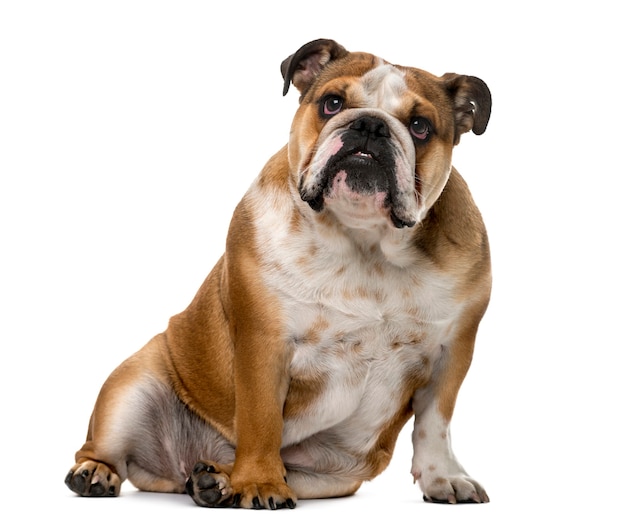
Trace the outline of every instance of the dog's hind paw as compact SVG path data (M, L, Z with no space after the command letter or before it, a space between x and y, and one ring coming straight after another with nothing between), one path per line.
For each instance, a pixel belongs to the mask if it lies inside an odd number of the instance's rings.
M205 507L222 507L231 505L230 500L232 493L229 475L221 469L218 464L202 462L198 462L194 467L186 483L186 491L192 498L197 505Z
M69 472L65 479L65 484L74 492L81 496L97 497L110 496L118 496L120 491L121 483L119 476L115 473L105 464L90 460L75 465Z

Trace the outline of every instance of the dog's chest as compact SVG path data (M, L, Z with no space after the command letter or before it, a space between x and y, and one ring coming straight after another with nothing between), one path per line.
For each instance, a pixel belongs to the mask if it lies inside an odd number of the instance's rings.
M425 262L403 269L391 266L373 246L369 252L346 245L341 247L324 245L319 239L305 247L303 239L283 238L283 244L276 235L266 246L268 259L273 262L266 267L265 281L278 296L285 322L286 335L293 350L290 371L290 386L285 408L285 444L295 443L321 431L341 428L345 435L374 438L409 399L414 388L428 382L437 359L453 326L457 308L449 281Z

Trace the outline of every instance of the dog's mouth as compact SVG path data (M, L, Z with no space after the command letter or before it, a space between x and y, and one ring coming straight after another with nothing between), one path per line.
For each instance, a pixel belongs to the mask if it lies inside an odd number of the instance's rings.
M388 142L383 146L379 145L375 148L368 148L361 144L350 147L344 134L342 138L344 145L340 150L329 158L318 177L318 183L312 191L301 189L301 197L316 211L321 212L326 205L348 209L364 216L370 214L387 215L396 228L410 227L415 224L415 220L407 216L401 203L397 184L396 164L393 148Z
M346 171L346 185L354 192L364 195L369 195L380 192L389 192L394 178L393 167L393 162L391 158L381 158L381 155L361 148L357 148L343 154L339 153L336 157L329 162L326 168L328 180L331 182L330 187L331 192L333 188L333 175L342 171ZM382 157L392 157L387 155Z

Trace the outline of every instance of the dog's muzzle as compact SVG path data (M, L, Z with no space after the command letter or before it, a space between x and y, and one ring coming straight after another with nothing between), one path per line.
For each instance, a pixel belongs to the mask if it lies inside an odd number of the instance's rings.
M317 183L312 187L300 188L301 197L315 210L319 212L324 208L325 198L330 197L338 184L344 185L350 193L360 196L382 196L382 208L388 209L391 221L397 228L410 227L417 221L406 213L405 197L398 184L398 164L399 148L392 139L392 134L387 123L377 116L363 115L351 123L332 140L337 152L330 155L316 177Z

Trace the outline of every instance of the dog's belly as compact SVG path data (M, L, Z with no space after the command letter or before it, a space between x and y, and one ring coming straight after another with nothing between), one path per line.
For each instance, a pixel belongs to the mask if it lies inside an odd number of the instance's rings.
M439 281L435 274L423 273L419 278L410 272L388 272L376 279L355 269L349 276L317 283L309 277L308 286L299 287L297 296L285 296L286 310L289 314L290 335L294 351L290 369L291 381L284 411L284 446L297 444L317 434L332 436L335 443L357 455L365 454L375 447L380 435L399 414L408 411L414 392L429 383L441 351L450 335L457 308L445 281Z
M372 324L334 339L323 339L316 343L304 341L296 342L290 370L291 382L284 412L285 422L283 442L285 446L298 443L318 433L331 432L344 447L356 453L365 453L374 447L380 433L402 408L407 406L415 389L426 384L430 378L433 362L436 358L437 339L424 328L403 326L392 322L381 322Z

